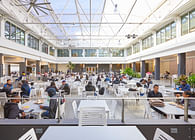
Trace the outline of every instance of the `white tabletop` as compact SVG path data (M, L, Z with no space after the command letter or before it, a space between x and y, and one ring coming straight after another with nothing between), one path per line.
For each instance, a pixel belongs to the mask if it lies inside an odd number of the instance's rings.
M154 107L156 108L162 112L168 115L184 115L184 110L180 108L175 105L171 105L170 102L165 102L165 106L163 107ZM195 115L195 111L189 110L188 109L188 114L191 115Z
M165 91L176 93L183 93L184 91L174 89L170 88L166 88Z
M108 112L110 111L108 106L105 100L81 100L80 104L78 108L78 111L80 111L80 108L85 107L105 107L105 111Z
M28 106L29 106L29 108L24 110L25 113L26 111L26 113L33 109L32 113L40 113L44 111L42 108L41 110L39 106L41 105L44 106L49 106L49 102L47 100L43 102L45 103L38 105L40 104L35 104L36 101L35 100L31 101L33 100L29 101L21 105L21 107Z
M131 140L129 139L136 140L146 140L146 139L139 130L136 126L89 126L85 127L79 126L50 126L45 132L41 138L41 140L66 140L64 139L71 140L114 140Z

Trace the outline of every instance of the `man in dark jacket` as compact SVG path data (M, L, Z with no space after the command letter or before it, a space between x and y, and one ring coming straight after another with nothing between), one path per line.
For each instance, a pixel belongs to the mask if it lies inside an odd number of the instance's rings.
M11 81L11 79L8 79L7 82L3 87L2 92L6 92L7 97L8 96L11 96L11 91L13 88Z
M9 102L5 103L4 108L4 117L9 119L13 119L20 118L19 115L21 113L23 119L25 116L25 115L24 111L19 109L18 104L20 101L19 97L20 98L18 95L16 95L11 96L15 99L11 99L11 102Z
M89 80L88 85L85 86L85 91L95 91L96 90L94 86L93 87L91 80L90 82Z
M30 94L30 87L25 79L24 81L23 79L21 89L22 90L21 95L23 97L27 97L28 98Z
M154 85L153 90L148 93L148 97L151 98L157 98L160 97L158 98L164 97L161 95L163 94L159 92L159 86L158 85Z
M65 80L64 81L63 79L62 84L59 89L64 91L65 93L70 94L70 88L68 84L67 84Z

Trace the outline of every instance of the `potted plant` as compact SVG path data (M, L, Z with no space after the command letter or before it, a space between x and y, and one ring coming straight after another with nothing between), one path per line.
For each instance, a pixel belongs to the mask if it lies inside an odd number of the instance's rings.
M195 91L195 74L192 74L188 77L187 82L189 84L193 90L194 93Z
M69 60L67 67L69 68L71 74L72 72L73 68L74 70L75 65L76 64L74 64L70 61Z

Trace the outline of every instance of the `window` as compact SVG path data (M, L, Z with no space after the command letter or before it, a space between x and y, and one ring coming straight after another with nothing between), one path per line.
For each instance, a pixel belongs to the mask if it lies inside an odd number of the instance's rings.
M5 27L5 38L16 42L23 45L25 44L25 32L21 29L18 27L17 27L9 22L7 21L6 20Z
M110 50L108 49L99 49L99 57L110 57Z
M72 49L71 52L71 56L74 57L83 57L83 50L81 49Z
M60 57L69 57L69 50L67 49L58 49L57 52L57 56Z
M96 49L85 49L85 57L96 57L97 56Z
M181 21L181 25L182 23L181 28L182 28L181 31L182 35L184 35L188 33L188 29L189 17L187 13L186 15L182 16Z
M165 41L167 41L171 40L171 25L167 25L165 28Z
M135 54L139 52L140 52L140 43L138 41L137 43L133 45L133 54Z
M51 47L50 48L50 54L51 56L55 56L55 48Z
M171 25L171 39L177 38L176 37L176 23L174 21Z
M7 22L5 24L5 38L10 39L10 24L11 23Z
M190 17L190 32L191 32L195 31L195 10L191 11L189 15Z
M156 44L158 45L162 43L166 42L172 39L176 38L176 23L174 22L171 23L162 28L158 31L157 30L156 37Z
M147 48L153 47L153 35L151 35L142 40L142 49L144 50L145 49L149 49Z
M127 48L127 56L133 55L132 54L132 47L128 47L130 48Z
M156 43L157 45L161 43L160 38L160 31L158 31L156 35Z
M112 49L112 56L115 57L124 57L124 50L120 49Z
M48 45L45 43L43 43L42 46L42 52L46 53L47 55L48 53Z
M39 40L33 36L29 34L28 37L28 47L33 48L31 49L39 50ZM23 37L23 39L24 39L24 38Z

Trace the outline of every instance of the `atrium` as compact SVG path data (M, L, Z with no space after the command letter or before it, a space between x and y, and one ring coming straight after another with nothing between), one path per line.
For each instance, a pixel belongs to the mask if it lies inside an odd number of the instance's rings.
M73 140L89 140L93 139L112 140L195 140L195 32L195 0L0 0L0 136L0 140L55 140L62 140L66 139Z

